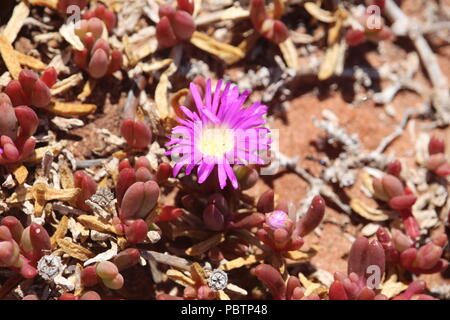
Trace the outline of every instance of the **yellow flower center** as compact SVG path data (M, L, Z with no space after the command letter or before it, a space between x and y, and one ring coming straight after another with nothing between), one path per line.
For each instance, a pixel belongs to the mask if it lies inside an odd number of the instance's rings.
M226 153L232 150L234 146L234 139L233 130L225 128L211 128L203 130L201 137L199 149L205 156L222 157Z

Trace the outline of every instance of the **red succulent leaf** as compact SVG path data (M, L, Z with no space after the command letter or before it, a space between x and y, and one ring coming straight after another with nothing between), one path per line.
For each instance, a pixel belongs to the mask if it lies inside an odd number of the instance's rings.
M46 230L41 226L35 223L32 223L29 228L29 235L32 247L33 247L33 255L35 261L39 260L45 253L47 251L51 249L50 238Z
M158 13L160 18L166 17L170 17L174 15L176 11L173 7L167 4L161 4L159 7L159 11Z
M126 119L122 121L121 129L121 133L129 145L135 148L139 149L143 149L147 147L151 142L152 138L152 134L148 126L143 123L143 122L130 119Z
M104 49L99 49L94 51L92 55L87 68L89 73L93 78L98 79L104 77L107 73L109 65L109 58L107 52L106 53Z
M236 229L245 228L247 229L259 226L265 221L265 215L261 213L252 213L250 214L242 214L237 217L232 221L230 221L227 227L227 228L232 229Z
M436 168L434 172L439 176L444 177L448 176L450 173L450 164L448 164L447 162L441 165L437 168Z
M390 199L388 203L391 208L399 211L409 209L413 206L417 199L418 198L414 195L400 195L394 197Z
M172 174L172 168L170 164L165 162L164 162L160 164L156 173L156 180L158 184L164 183L165 182L169 179Z
M266 213L271 212L274 210L274 195L275 195L273 190L269 189L270 190L265 191L260 197L257 203L257 211L262 213Z
M383 187L387 194L390 198L402 195L404 194L404 188L402 182L396 177L392 175L384 175L381 181Z
M6 94L0 93L0 114L2 115L0 118L0 136L7 136L12 139L16 139L18 132L19 124L13 107L10 99Z
M436 171L438 168L446 163L446 158L444 154L442 153L438 153L430 156L426 163L427 168L432 171Z
M41 80L37 80L34 84L34 85L31 92L30 100L32 105L41 108L43 108L50 104L51 98L51 94L49 89L46 84L42 81Z
M401 172L401 161L400 163L399 159L388 164L387 171L387 173L394 176L399 177L399 176Z
M6 93L9 97L13 106L27 105L29 104L29 100L26 94L23 90L22 86L18 80L13 80L8 83L8 84L5 90Z
M203 214L203 220L207 228L214 231L220 231L224 229L225 225L225 219L223 214L214 204L210 204L204 209Z
M321 196L315 196L313 199L309 208L305 215L298 221L297 226L299 235L303 237L311 232L319 225L323 218L325 213L325 202Z
M286 300L286 286L284 281L280 273L273 267L267 264L262 264L257 266L254 270L255 274L258 278L268 289L272 296L276 300Z
M19 81L25 94L29 97L31 96L35 83L38 79L38 76L33 71L26 69L24 69L20 72L19 77Z
M401 213L401 217L403 221L404 228L409 237L413 239L419 238L420 236L420 228L415 218L412 214L410 209L406 209L399 212Z
M289 36L289 31L285 24L279 20L275 20L273 26L272 37L270 38L275 44L279 44L285 41Z
M7 216L2 219L1 224L1 225L6 226L9 230L11 234L13 239L18 243L20 243L21 237L24 229L23 226L19 220L13 216Z
M178 218L184 214L184 212L182 209L172 206L164 206L162 209L160 214L155 221L156 222L170 221Z
M266 12L264 0L251 0L250 5L250 17L253 25L255 29L259 30L261 26L264 21L268 16Z
M118 180L116 188L116 194L119 206L121 205L123 197L127 189L136 182L135 170L131 168L125 168L121 170L120 170L118 178Z
M92 197L91 196L95 194L97 187L97 185L93 179L83 171L76 171L74 174L74 181L75 187L82 189L77 198L76 203L77 207L83 210L87 211L91 211L91 208L84 202Z
M184 11L176 11L176 12L171 19L171 23L174 33L178 40L185 40L189 39L192 35L196 28L195 22L190 14Z
M121 271L131 267L139 263L140 259L140 253L138 249L134 248L127 248L119 253L118 255L113 258L113 262L117 267L119 271Z
M148 229L147 223L143 220L141 219L137 219L139 220L132 221L130 225L125 227L125 235L128 242L133 243L142 243L145 239L147 235Z
M65 293L61 295L58 299L59 300L78 300L78 297L75 295L71 293Z
M120 211L120 215L122 220L145 218L155 206L157 202L159 195L159 187L156 182L152 181L148 181L146 182L137 182L130 186L125 193L122 202Z
M356 29L350 29L346 31L345 37L346 41L349 46L357 46L364 42L365 38L366 37L364 32L362 30Z
M394 297L392 300L436 300L436 299L430 296L421 293L426 289L426 283L422 280L416 280L412 282L404 292Z
M78 50L74 51L74 63L79 67L82 69L87 69L88 67L89 56L87 47L86 49L85 47L83 50L79 51Z
M433 135L430 139L428 146L428 151L430 155L438 154L440 153L444 153L445 151L445 144L444 140L434 136Z
M186 11L188 14L192 15L194 11L194 1L192 0L177 0L178 8L180 10Z
M27 139L33 135L36 131L39 123L39 120L35 112L31 108L24 106L19 106L14 109L15 115L17 119L19 126L19 132L18 136L23 139Z
M96 266L92 265L85 268L81 271L80 278L81 282L83 286L88 287L96 285L98 283L99 279L96 272Z
M121 69L122 68L123 60L123 56L121 52L117 50L112 50L111 52L110 61L108 69L108 74L111 74Z
M329 289L329 299L332 300L349 300L349 298L343 284L340 281L336 280L331 285Z
M47 86L49 88L50 88L56 83L57 79L57 73L55 68L53 67L48 67L42 74L40 80L44 82Z
M380 275L384 275L385 263L385 255L384 250L382 246L377 240L373 240L370 244L366 237L359 237L353 244L350 251L348 261L348 269L347 273L349 274L355 273L359 278L360 284L365 285L367 278L370 274L369 269L370 266L377 266L380 271Z
M159 22L156 27L156 35L158 43L161 47L165 48L169 48L175 46L178 42L178 40L172 27L169 18L166 16L162 16Z

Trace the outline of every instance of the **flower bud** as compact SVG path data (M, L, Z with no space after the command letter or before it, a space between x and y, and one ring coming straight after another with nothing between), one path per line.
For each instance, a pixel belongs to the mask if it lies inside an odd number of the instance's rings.
M266 215L266 222L269 227L273 230L275 230L281 228L286 229L288 220L290 220L288 214L283 211L277 210L272 212L271 212Z

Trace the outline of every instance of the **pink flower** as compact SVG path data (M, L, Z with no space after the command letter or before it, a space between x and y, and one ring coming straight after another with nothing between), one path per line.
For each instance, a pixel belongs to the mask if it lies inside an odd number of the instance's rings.
M274 230L281 228L286 228L287 222L289 218L287 214L283 211L279 210L276 210L272 212L268 214L267 213L266 222L270 228Z
M226 186L228 178L234 188L238 189L238 182L231 165L264 164L258 153L269 149L271 141L268 135L270 130L265 127L267 107L257 102L248 107L243 106L250 93L246 91L241 95L237 86L232 87L231 83L227 83L223 91L221 89L223 80L219 80L213 94L209 78L206 84L204 99L203 100L195 83L190 83L190 90L195 102L197 112L193 112L184 106L179 107L185 115L185 119L177 118L180 125L173 128L170 140L166 145L171 147L166 154L171 155L176 164L173 169L174 177L178 174L182 167L186 166L186 174L190 174L195 167L197 167L198 182L203 183L210 175L213 170L217 165L218 180L222 190Z

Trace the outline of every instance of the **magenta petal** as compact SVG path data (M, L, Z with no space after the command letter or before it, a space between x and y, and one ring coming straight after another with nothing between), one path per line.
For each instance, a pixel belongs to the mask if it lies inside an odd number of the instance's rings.
M224 167L228 177L230 180L234 189L238 189L238 182L233 170L228 162L225 162L224 165Z
M198 181L199 183L203 183L208 177L214 168L214 164L207 164L206 162L202 162L199 167L198 172L199 177Z
M224 165L220 164L218 166L218 175L220 187L222 190L225 187L227 178L226 173L224 167Z

